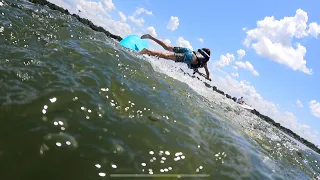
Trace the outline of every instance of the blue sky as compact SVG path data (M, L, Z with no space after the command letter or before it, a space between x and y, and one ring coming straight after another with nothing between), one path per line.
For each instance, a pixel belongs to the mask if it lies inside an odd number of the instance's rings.
M270 0L265 2L261 1L233 1L229 0L219 1L203 0L199 4L188 1L177 0L173 1L164 0L158 1L142 0L48 0L73 12L81 8L80 16L84 16L108 30L123 37L130 34L142 34L147 32L151 33L171 44L188 47L195 49L203 47L211 47L211 60L210 68L212 75L213 83L225 91L235 95L244 95L248 103L261 112L267 115L311 141L320 145L320 95L316 92L320 92L320 86L315 84L320 80L320 62L318 58L320 41L317 37L320 32L320 13L315 7L320 7L320 1L292 1L286 0L280 1ZM243 53L241 59L237 53L241 48ZM296 104L298 100L302 103L303 108ZM274 16L274 19L264 20L264 18ZM303 47L297 50L297 42ZM168 26L171 16L173 22ZM257 21L264 25L258 27ZM153 45L155 49L160 50L158 46ZM203 38L203 42L199 42L199 38ZM245 44L246 39L252 41ZM306 59L306 66L302 63ZM303 46L306 51L304 56Z

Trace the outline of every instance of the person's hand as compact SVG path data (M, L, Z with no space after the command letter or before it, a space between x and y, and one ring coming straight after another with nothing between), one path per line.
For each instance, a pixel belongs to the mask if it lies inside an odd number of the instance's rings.
M205 78L210 81L211 81L211 78L207 77Z

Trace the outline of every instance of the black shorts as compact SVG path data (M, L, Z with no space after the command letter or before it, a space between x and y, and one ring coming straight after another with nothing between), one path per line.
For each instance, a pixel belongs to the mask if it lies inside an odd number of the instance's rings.
M191 64L193 61L193 54L192 50L188 49L189 48L178 47L174 47L173 50L175 57L175 62L184 62L188 64Z

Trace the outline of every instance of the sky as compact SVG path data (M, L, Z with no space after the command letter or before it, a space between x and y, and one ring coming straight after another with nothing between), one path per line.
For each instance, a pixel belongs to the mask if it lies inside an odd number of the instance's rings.
M209 64L212 81L218 88L234 96L243 96L246 102L263 114L267 115L283 126L288 128L320 147L320 88L318 84L320 77L319 47L320 43L320 12L316 7L320 7L320 1L291 1L287 0L251 1L246 0L240 1L229 0L219 1L204 0L199 3L179 0L172 1L164 0L159 1L147 0L48 0L74 13L81 11L78 15L89 19L95 24L103 27L112 33L123 37L133 34L141 35L145 33L149 33L169 44L175 46L187 47L195 50L199 48L206 47L211 49L211 57ZM151 49L163 51L159 45L150 43Z

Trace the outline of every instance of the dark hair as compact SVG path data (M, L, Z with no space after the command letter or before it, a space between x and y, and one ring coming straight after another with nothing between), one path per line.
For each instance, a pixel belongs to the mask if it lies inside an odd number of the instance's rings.
M202 48L203 52L204 50L210 57L210 49L208 48Z

